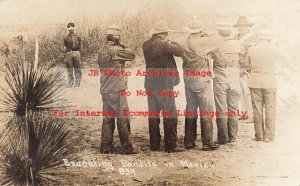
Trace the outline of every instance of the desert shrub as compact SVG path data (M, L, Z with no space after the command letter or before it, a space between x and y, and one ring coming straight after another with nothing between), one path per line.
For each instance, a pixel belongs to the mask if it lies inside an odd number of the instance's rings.
M66 128L63 123L60 122L47 117L47 115L35 112L30 112L21 117L17 116L12 118L7 124L7 128L4 132L4 136L1 137L0 155L2 155L4 162L4 179L2 184L33 185L42 185L57 184L62 182L65 180L59 178L59 169L62 165L61 161L64 158L72 159L73 156L71 136L71 131Z
M173 1L168 1L160 5L145 5L145 7L134 13L122 12L117 12L113 13L106 19L100 17L96 22L83 17L76 20L74 22L76 26L76 32L81 36L82 40L81 55L84 67L92 64L89 62L95 60L98 52L104 44L107 25L118 25L122 27L121 40L124 44L128 46L138 55L142 55L142 45L144 41L150 37L150 31L155 21L163 19L169 23L171 27L177 29L186 24L186 19L189 19L188 15L184 13L183 9L179 6L175 6ZM63 39L67 34L66 23L60 24L46 25L42 25L38 27L28 28L28 30L32 30L24 44L25 55L27 61L33 61L34 47L35 38L39 39L40 52L39 57L40 64L50 64L53 66L59 65L64 66L64 58ZM172 4L172 10L168 7Z
M49 117L49 110L53 108L53 104L58 102L65 85L65 80L60 71L50 65L42 64L35 65L34 63L26 61L22 56L14 55L5 65L5 81L6 85L1 85L1 91L3 95L0 101L4 107L4 111L9 111L13 113L13 117L7 122L5 129L1 131L0 142L0 154L4 162L4 179L2 184L23 185L40 185L59 184L61 180L58 179L59 175L57 170L61 165L62 159L68 157L72 159L73 153L72 149L71 133L69 129L65 127L63 122Z
M27 111L36 111L47 108L51 107L50 105L58 101L58 99L64 88L65 80L61 72L49 67L48 65L39 65L35 70L33 63L21 60L21 59L17 57L13 59L16 61L11 61L5 64L6 68L5 74L5 78L6 86L4 85L1 86L3 97L0 101L5 108L3 110L15 112L17 116L24 116Z

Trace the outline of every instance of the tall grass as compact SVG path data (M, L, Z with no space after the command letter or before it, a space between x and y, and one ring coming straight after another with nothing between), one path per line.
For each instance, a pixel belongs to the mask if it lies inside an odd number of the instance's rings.
M121 37L121 42L128 46L137 54L142 54L142 45L144 41L150 37L150 31L152 28L155 21L163 19L169 23L171 28L180 28L187 23L186 21L190 17L182 9L179 4L177 6L175 1L168 1L164 6L159 5L146 4L145 7L134 13L122 12L118 12L112 13L109 17L105 18L100 17L96 20L90 20L84 17L75 19L76 31L82 38L81 56L83 65L88 66L93 65L93 62L96 58L98 52L104 44L106 30L108 25L118 25L122 28ZM49 64L53 66L59 65L64 66L64 56L63 39L67 34L67 22L63 24L62 23L46 25L35 26L26 29L31 31L28 35L28 37L23 43L27 61L33 61L34 45L35 38L38 37L40 42L40 63ZM170 9L170 2L172 5L172 9Z

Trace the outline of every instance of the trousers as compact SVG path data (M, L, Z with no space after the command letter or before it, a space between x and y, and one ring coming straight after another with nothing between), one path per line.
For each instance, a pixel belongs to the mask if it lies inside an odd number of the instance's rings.
M251 95L254 114L254 121L255 137L258 139L262 140L267 138L268 139L273 140L275 136L275 132L276 110L276 88L266 89L254 88L250 88Z
M75 83L76 85L80 85L81 80L82 76L81 65L81 59L80 52L78 51L70 51L66 53L66 64L68 75L68 81L69 79L68 85L73 85L74 83L74 75L75 77Z
M173 97L163 97L157 94L157 90L152 90L150 91L154 93L152 95L148 95L147 98L148 104L148 108L149 112L170 112L171 116L163 115L164 140L165 144L165 151L171 151L175 149L176 148L177 136L177 129L178 119L175 102L175 98ZM160 116L149 116L148 119L149 128L150 142L150 149L153 151L158 151L160 148L160 143L161 139L160 130L159 123L160 125ZM164 91L169 91L173 90L173 88L165 88Z
M210 81L206 81L198 84L194 86L189 86L188 85L189 89L185 89L186 99L187 104L186 107L186 112L197 113L198 107L200 111L206 112L210 112L214 111L213 93L212 82ZM197 137L197 123L198 115L194 116L188 116L188 114L185 118L185 129L184 144L186 148L195 146L195 142ZM207 145L209 146L213 145L213 131L212 118L209 116L200 116L201 137L203 145Z
M102 152L111 152L113 147L113 139L115 127L115 118L117 121L117 127L119 135L120 143L121 143L122 151L126 153L129 153L133 151L133 149L130 137L130 121L128 117L127 116L123 116L123 110L129 110L129 109L126 96L120 96L120 92L114 92L112 93L108 93L102 94L103 108L103 112L109 112L116 113L116 115L108 116L103 116L102 130L101 135L101 146L100 148Z
M238 82L236 83L214 83L214 94L216 109L216 111L220 113L217 119L218 138L218 142L222 144L227 142L231 140L236 140L237 136L238 128L238 117L236 116L228 116L227 117L226 112L235 112L238 110L240 93L240 86Z
M240 77L241 94L240 99L240 110L242 111L246 111L247 113L248 118L253 118L253 111L251 97L250 91L247 84L248 80L249 79L247 75L243 73Z

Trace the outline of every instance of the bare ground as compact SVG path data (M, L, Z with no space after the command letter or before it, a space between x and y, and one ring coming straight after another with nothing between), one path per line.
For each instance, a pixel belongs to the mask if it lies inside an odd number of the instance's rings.
M184 125L184 117L179 117L178 134L179 139L178 144L178 148L185 151L169 154L164 152L162 147L160 152L151 152L149 149L149 139L147 118L132 118L131 122L132 132L132 139L135 150L138 154L130 155L113 154L105 155L99 152L102 117L78 117L74 118L66 117L65 122L74 132L74 147L76 150L77 161L84 161L98 160L100 162L112 162L114 170L107 169L99 167L67 167L62 170L60 168L59 173L67 180L67 184L74 185L268 185L272 186L277 185L300 185L300 179L299 171L300 165L299 159L300 149L300 143L298 139L298 132L300 128L298 120L298 110L288 109L279 99L278 108L276 130L276 140L270 143L258 142L253 141L254 133L254 129L253 124L246 124L241 121L239 124L239 137L237 143L221 146L219 150L207 152L201 150L201 137L199 133L196 148L188 151L183 149ZM81 87L73 89L67 89L63 95L65 102L61 103L72 107L65 107L65 111L73 112L75 109L101 111L102 107L101 96L99 90L99 77L89 77L86 70L83 74L82 84ZM157 163L157 167L152 167L134 168L137 175L121 175L119 171L122 160L130 162L144 162L149 161ZM128 100L131 111L147 110L147 104L146 97L129 96ZM144 79L141 77L129 76L129 89L133 92L137 89L143 89L143 83ZM181 91L180 97L176 99L177 108L183 110L185 107L184 86L182 82L174 89ZM197 167L190 167L182 166L181 161L187 161ZM117 132L115 132L114 142L118 147L119 141ZM143 69L144 65L138 65L130 70L134 72L137 68ZM198 167L205 164L213 166L209 168ZM173 162L173 166L168 167L164 164ZM216 126L214 122L214 136L216 139ZM161 145L163 148L163 140Z
M78 149L78 161L96 159L103 162L112 162L114 167L114 171L97 168L67 168L65 174L68 175L69 182L78 185L104 185L102 184L114 185L214 185L300 185L300 176L298 171L300 167L299 157L300 149L300 143L298 139L298 132L300 128L298 120L298 113L289 111L279 103L276 128L276 140L270 143L258 142L253 141L254 133L254 129L253 124L246 124L241 121L239 124L239 137L236 143L223 146L217 151L206 152L201 150L201 138L199 133L196 149L170 154L164 152L162 147L161 152L151 152L149 149L149 142L147 118L132 118L131 126L132 128L132 139L134 147L138 154L132 155L126 155L116 154L104 155L99 153L101 125L102 117L82 117L67 122L73 127L76 132L76 137L79 143L73 146ZM102 110L101 96L99 92L99 77L88 77L85 71L82 81L82 87L74 89L68 89L66 93L66 99L70 101L75 108L94 110ZM147 161L147 160L158 163L156 168L135 168L136 176L130 175L120 175L118 168L122 167L121 160L126 160L132 162ZM134 111L143 110L147 110L147 106L146 97L129 96L128 99L130 110ZM129 89L132 93L137 89L143 89L143 78L132 76L129 79ZM183 150L184 124L184 117L179 117L178 136L179 137L178 148ZM213 164L213 168L186 167L182 166L180 162L186 160L190 163L201 164ZM181 94L179 98L176 98L177 108L183 110L185 107L185 99L184 94ZM182 82L175 88L183 93L183 83ZM164 164L168 162L174 162L174 167L168 167ZM115 132L115 144L119 144L117 132ZM133 71L137 68L143 69L144 65L138 65ZM214 134L216 139L216 126L214 123Z

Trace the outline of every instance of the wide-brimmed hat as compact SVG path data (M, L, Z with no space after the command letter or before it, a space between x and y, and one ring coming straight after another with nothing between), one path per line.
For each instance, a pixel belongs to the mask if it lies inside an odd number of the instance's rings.
M258 33L259 39L264 40L270 40L268 41L272 40L273 36L273 32L271 30L267 29L262 29L258 31Z
M240 16L237 21L237 24L232 25L235 27L245 26L249 26L250 27L254 25L253 23L248 22L248 19L244 16Z
M106 34L109 35L107 34L116 35L120 35L120 33L122 29L120 26L114 25L110 25L112 26L108 26Z
M191 33L198 33L203 31L204 30L204 26L203 26L202 22L201 22L198 20L193 19L188 25L188 31Z
M217 29L218 30L231 31L233 27L233 25L229 23L223 22L218 22L216 23Z
M153 28L150 32L151 35L160 33L164 33L169 32L168 24L164 21L158 21L154 23L154 27Z

